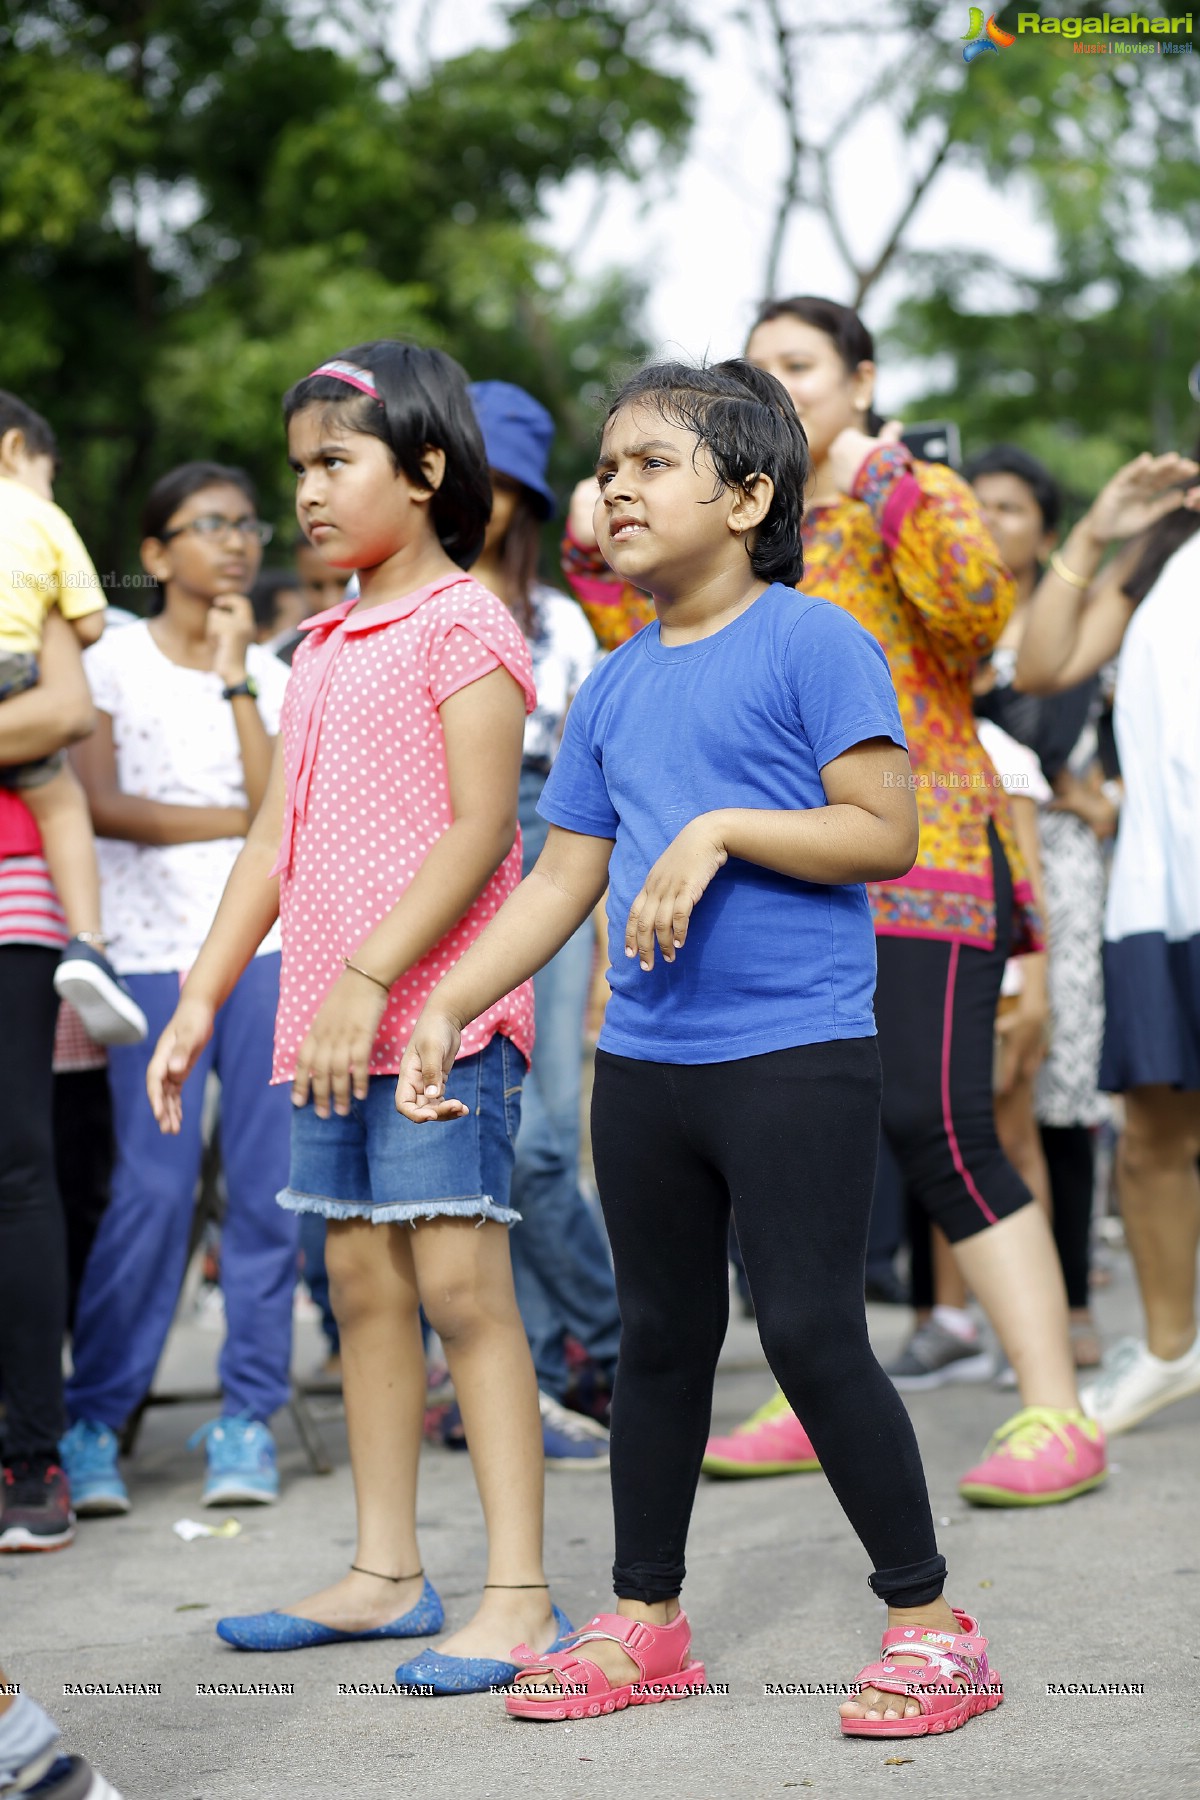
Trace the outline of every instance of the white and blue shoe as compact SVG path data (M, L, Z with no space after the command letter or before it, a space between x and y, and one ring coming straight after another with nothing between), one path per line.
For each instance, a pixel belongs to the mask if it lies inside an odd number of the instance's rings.
M544 1391L539 1390L539 1406L541 1415L544 1457L546 1468L568 1470L607 1470L609 1466L609 1433L598 1421L569 1409Z
M206 1444L208 1470L201 1503L208 1506L230 1504L273 1504L279 1497L279 1482L274 1441L269 1428L245 1414L224 1416L200 1428L188 1440L188 1449L195 1449L203 1440Z
M66 946L54 975L53 985L60 999L66 1000L79 1015L88 1034L96 1043L104 1045L129 1045L143 1041L148 1034L148 1023L144 1013L106 956L83 937L77 936Z
M98 1421L80 1418L72 1424L59 1443L59 1456L70 1486L73 1507L77 1516L88 1517L126 1514L130 1509L130 1501L127 1489L118 1469L118 1441L114 1430Z

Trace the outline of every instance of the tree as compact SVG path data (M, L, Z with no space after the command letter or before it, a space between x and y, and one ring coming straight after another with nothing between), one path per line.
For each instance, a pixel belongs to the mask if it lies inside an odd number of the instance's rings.
M1188 427L1187 370L1196 359L1194 322L1200 290L1189 253L1200 239L1200 56L1081 55L1062 35L1020 35L1013 46L965 64L959 48L970 10L929 0L880 0L861 13L829 0L749 0L743 16L768 64L788 150L773 230L765 255L766 292L776 291L791 234L806 214L823 222L846 269L845 297L858 307L878 305L884 279L900 296L886 342L943 370L917 405L921 413L952 413L976 442L999 435L1021 437L1086 489L1139 448L1175 444ZM921 209L933 203L946 171L972 166L992 183L997 210L1014 191L1031 200L1054 234L1056 267L1044 280L1014 270L1000 260L947 247L930 256L912 250L912 230ZM907 187L893 214L879 221L869 253L854 250L841 171L851 133L870 130L905 147ZM1101 21L1105 8L1070 0L1038 8L1042 20L1075 16ZM866 46L859 77L845 82L848 51ZM1018 5L998 10L997 23L1016 36ZM869 216L871 195L858 192L853 203ZM824 97L842 74L836 105Z
M512 378L538 393L565 426L564 467L588 431L596 372L638 347L638 289L620 276L589 292L536 239L550 191L581 168L636 179L647 155L679 152L691 121L685 85L650 61L659 36L686 28L672 3L640 7L625 0L525 0L506 9L507 41L432 65L421 49L427 6L404 8L409 54L401 65L387 43L396 8L361 0L319 7L304 0L44 0L10 3L0 13L0 383L16 390L55 422L67 452L61 494L105 569L130 562L139 497L151 478L174 461L208 455L244 463L260 482L265 515L283 523L290 514L278 406L283 389L327 355L362 338L408 334L451 350L475 376Z

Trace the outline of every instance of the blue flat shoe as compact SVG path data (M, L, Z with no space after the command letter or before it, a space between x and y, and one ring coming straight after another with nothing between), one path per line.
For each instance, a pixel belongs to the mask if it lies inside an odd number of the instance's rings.
M384 1626L363 1631L345 1631L314 1621L276 1611L223 1618L216 1623L217 1636L238 1650L255 1651L287 1651L352 1642L436 1635L444 1626L444 1613L439 1596L426 1578L420 1600L410 1611Z
M520 1665L507 1660L454 1656L429 1649L396 1668L394 1679L399 1687L432 1689L433 1694L446 1696L488 1693L495 1687L508 1686L518 1673ZM551 1608L558 1634L546 1654L558 1650L566 1639L573 1635L574 1628L558 1607Z

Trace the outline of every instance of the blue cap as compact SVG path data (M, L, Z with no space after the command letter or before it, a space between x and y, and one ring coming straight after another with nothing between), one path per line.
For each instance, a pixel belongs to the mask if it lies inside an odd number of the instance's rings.
M538 401L518 386L502 381L484 381L469 384L469 392L484 440L489 467L526 487L536 497L542 517L548 519L557 511L557 499L546 478L546 466L556 429L550 414Z

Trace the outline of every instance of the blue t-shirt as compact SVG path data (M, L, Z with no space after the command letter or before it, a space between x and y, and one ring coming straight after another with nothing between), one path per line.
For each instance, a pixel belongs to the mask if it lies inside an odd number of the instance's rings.
M732 1060L808 1043L874 1035L875 942L865 886L805 883L731 856L693 910L685 946L668 966L657 949L649 973L623 952L626 918L650 868L683 827L702 813L722 808L800 810L826 805L820 769L858 743L878 737L906 746L895 693L882 648L845 610L776 583L729 625L701 641L665 647L656 622L644 628L586 678L567 717L563 740L537 810L551 823L579 833L613 839L608 907L611 998L599 1042L602 1049L635 1059L693 1064Z

